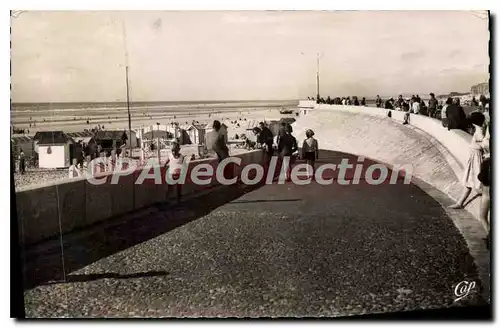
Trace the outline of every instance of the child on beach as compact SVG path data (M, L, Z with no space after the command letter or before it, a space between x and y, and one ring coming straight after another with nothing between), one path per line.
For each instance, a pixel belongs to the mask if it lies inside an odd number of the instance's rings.
M304 141L302 147L302 159L306 160L306 163L312 167L312 176L314 176L315 169L314 167L316 158L317 160L318 158L319 151L317 139L313 138L314 134L314 133L310 128L306 132L306 137L307 137ZM310 175L309 168L308 169L308 175Z
M179 179L182 168L184 164L184 156L180 152L180 146L178 142L172 143L171 151L168 155L167 161L166 161L165 165L167 168L171 181L176 181ZM177 203L179 203L181 199L181 184L176 182L177 199Z

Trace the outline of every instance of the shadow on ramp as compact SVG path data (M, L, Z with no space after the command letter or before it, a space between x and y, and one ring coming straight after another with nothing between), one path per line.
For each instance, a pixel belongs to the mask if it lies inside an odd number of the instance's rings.
M82 230L73 232L62 236L62 246L59 236L23 250L21 262L23 266L23 286L26 291L48 281L63 281L65 274L68 279L70 273L111 255L149 240L202 217L223 205L231 202L247 193L262 187L262 183L252 186L239 185L231 187L219 187L204 195L186 200L178 205L169 206L164 204L156 205L144 210L134 212L118 218L108 220Z
M294 202L301 201L301 199L279 199L275 200L252 200L234 201L229 204L239 204L256 203L260 203L279 202Z
M83 282L87 282L92 281L103 279L133 279L138 278L151 277L164 276L169 275L169 272L163 271L151 271L147 272L142 272L130 274L107 273L95 274L80 274L70 275L66 276L66 280L56 281L48 281L47 285L67 283Z

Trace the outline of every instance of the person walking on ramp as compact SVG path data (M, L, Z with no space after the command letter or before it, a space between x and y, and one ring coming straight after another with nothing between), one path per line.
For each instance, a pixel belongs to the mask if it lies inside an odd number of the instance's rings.
M302 159L306 160L306 163L311 166L312 171L311 173L308 167L308 175L314 177L315 169L315 162L319 156L319 152L318 141L314 137L314 132L309 128L306 132L306 138L303 143L302 148Z

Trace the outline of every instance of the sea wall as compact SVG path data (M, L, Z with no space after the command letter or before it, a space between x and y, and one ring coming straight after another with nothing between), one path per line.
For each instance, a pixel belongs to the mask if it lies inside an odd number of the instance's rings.
M294 133L300 142L305 136L305 130L309 128L315 132L315 136L319 141L319 148L344 152L366 157L390 165L402 165L411 164L413 168L413 175L442 191L455 201L459 198L463 190L462 180L464 172L464 167L469 155L469 145L472 137L465 132L458 130L449 130L443 127L440 120L435 119L424 116L411 114L409 125L402 125L405 112L392 110L392 118L387 117L387 109L372 107L332 105L320 104L306 114L300 117L294 124ZM467 210L477 217L479 212L479 197L466 205Z
M135 170L132 175L120 176L117 184L110 183L114 173L97 174L95 179L106 179L105 183L98 185L92 184L84 178L79 178L68 181L56 183L49 183L35 187L20 188L16 193L17 218L19 227L19 236L21 245L30 245L52 237L120 216L129 212L144 208L176 198L176 186L164 183L155 184L153 179L145 179L143 183L137 185L136 181L142 170ZM190 179L192 168L198 164L208 164L215 168L218 160L212 159L190 161L186 182L182 187L183 198L193 196L219 184L214 178L210 184L204 185L195 185ZM263 151L256 150L234 156L242 159L242 163L261 163L263 159ZM235 165L230 169L234 175L239 173L241 168ZM159 169L163 178L166 168L155 167L150 170Z

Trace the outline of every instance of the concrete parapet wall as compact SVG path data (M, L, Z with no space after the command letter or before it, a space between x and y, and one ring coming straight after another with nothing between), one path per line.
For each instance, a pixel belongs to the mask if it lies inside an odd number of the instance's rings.
M131 175L120 176L117 184L111 184L112 173L97 174L95 178L106 178L105 183L98 185L92 184L84 178L78 178L65 182L54 182L45 184L36 188L30 187L21 188L16 193L16 204L18 217L20 242L25 246L81 228L136 210L147 207L176 198L177 190L176 185L167 185L164 180L166 168L161 168L162 184L155 184L153 179L145 179L143 184L134 183L142 170L136 170ZM186 182L181 188L183 196L192 196L204 191L218 184L215 178L209 185L198 186L191 182L191 169L197 164L206 163L212 166L214 170L214 177L218 162L215 158L190 161ZM246 153L234 155L242 159L242 164L253 162L263 162L263 151L257 150ZM235 174L239 174L242 169L235 165L233 169Z
M414 170L413 175L442 191L456 201L459 197L463 190L462 180L464 172L464 167L469 155L469 146L472 137L465 132L458 130L448 130L444 128L439 120L420 115L411 114L409 125L402 125L405 112L392 110L392 118L387 117L387 110L380 108L357 106L327 105L321 104L304 116L300 117L294 124L294 133L300 144L305 136L305 130L309 128L313 130L321 148L364 156L389 165L411 164ZM476 198L465 207L477 218L479 211L479 198Z

